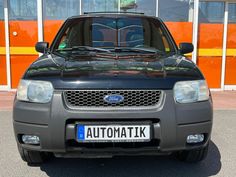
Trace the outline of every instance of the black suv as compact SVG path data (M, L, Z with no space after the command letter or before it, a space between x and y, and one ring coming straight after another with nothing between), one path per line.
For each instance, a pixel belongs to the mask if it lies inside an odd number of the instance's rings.
M115 155L151 155L175 153L180 160L191 162L201 161L206 157L212 128L212 102L209 90L203 75L195 64L183 55L193 51L192 44L182 43L177 47L170 33L164 23L158 18L137 14L103 13L92 13L67 19L59 31L50 47L47 42L40 42L36 44L36 51L43 53L26 71L20 82L14 104L13 121L15 134L18 147L22 159L29 163L39 163L49 159L53 155L57 157L111 157Z

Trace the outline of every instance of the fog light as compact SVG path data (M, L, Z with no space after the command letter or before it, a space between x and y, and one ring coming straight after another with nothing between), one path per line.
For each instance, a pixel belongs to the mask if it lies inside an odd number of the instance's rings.
M40 140L38 136L32 135L24 135L22 136L22 140L25 144L29 144L36 145L40 144Z
M192 144L196 143L200 143L204 141L204 134L196 134L194 135L189 135L187 138L187 143Z

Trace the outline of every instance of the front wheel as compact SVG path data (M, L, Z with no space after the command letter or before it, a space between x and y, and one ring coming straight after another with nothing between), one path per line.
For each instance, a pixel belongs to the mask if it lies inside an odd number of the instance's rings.
M35 151L27 150L23 148L19 145L18 146L18 150L23 161L27 162L29 164L40 164L45 162L49 160L52 156L52 154L51 153L43 152Z
M176 154L178 159L182 161L188 162L195 163L199 162L203 160L207 157L208 151L209 142L206 146L200 149L187 150L181 151Z

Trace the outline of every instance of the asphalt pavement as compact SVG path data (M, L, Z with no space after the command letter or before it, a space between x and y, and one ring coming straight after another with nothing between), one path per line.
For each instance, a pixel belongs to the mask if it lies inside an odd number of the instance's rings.
M198 177L213 176L232 177L236 176L236 110L218 110L214 112L214 123L211 144L210 142L209 153L207 159L200 163L194 164L190 164L179 161L170 156L134 157L117 157L109 159L55 159L45 164L38 166L29 166L24 162L21 159L18 153L12 127L12 115L11 111L0 111L0 177L43 177L47 176L54 177L156 177L160 176L167 177Z

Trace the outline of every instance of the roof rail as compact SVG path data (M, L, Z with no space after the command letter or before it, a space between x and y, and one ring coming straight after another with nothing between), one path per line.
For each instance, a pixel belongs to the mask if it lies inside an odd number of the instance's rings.
M105 11L103 12L84 12L84 14L135 14L144 15L144 13L140 12L127 12L121 11L123 12L119 11Z

